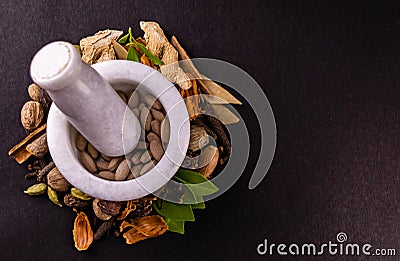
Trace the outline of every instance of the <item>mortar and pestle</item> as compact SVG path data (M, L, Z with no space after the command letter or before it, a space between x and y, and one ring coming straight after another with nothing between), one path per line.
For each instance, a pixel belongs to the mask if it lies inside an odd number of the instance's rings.
M184 102L174 85L170 82L159 72L145 65L136 62L121 60L104 61L90 66L83 62L80 55L74 46L66 42L53 42L43 47L34 57L31 64L31 76L34 82L47 91L53 101L49 113L47 121L47 139L49 150L54 162L62 174L73 186L94 197L106 200L121 201L136 199L155 192L170 180L179 168L185 157L189 142L190 134L189 116ZM138 143L141 131L138 119L115 91L120 90L127 94L132 92L137 88L141 88L158 99L163 106L170 123L170 132L169 142L164 155L154 168L145 174L132 180L122 181L111 181L100 178L87 171L78 160L78 151L75 145L75 139L78 130L99 152L112 157L126 155L134 149Z

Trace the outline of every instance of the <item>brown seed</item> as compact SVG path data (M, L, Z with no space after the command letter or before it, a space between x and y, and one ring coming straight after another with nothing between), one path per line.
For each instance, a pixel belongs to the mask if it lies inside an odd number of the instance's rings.
M151 111L153 118L159 121L160 122L162 122L165 117L165 116L162 112L152 108Z
M138 177L140 176L140 173L143 166L143 164L139 164L137 165L132 168L132 172L133 176L137 178Z
M155 160L159 161L162 157L164 154L164 150L162 145L161 142L154 140L151 142L150 143L150 149L151 153Z
M161 110L162 108L162 106L160 102L156 99L155 98L155 97L149 94L148 94L144 96L144 100L146 103L148 105L158 110Z
M21 110L21 122L24 128L29 132L35 130L40 124L43 119L44 115L44 111L42 106L39 102L35 101L29 101L24 104L24 105Z
M110 163L106 161L102 161L98 160L96 163L96 165L98 169L98 170L102 171L100 170L108 170L109 164Z
M104 160L109 161L111 161L112 157L108 156L104 154L101 154L101 156Z
M143 128L144 125L144 129L147 131L149 131L151 127L151 123L152 117L150 113L149 114L149 109L145 107L144 106L141 110L140 117L140 121Z
M117 92L120 97L124 102L125 103L127 103L127 98L124 92L119 90L118 92L117 90Z
M123 157L118 157L116 158L112 158L109 164L108 169L108 170L113 171L115 171L123 159Z
M131 160L134 165L135 163L135 165L140 163L140 159L142 154L142 152L135 152L132 157Z
M115 180L115 174L113 172L109 171L100 171L98 175L100 175L98 176L104 179L111 180Z
M150 142L154 141L161 142L160 138L154 133L150 132L147 136L148 141Z
M97 150L93 145L89 143L87 149L87 151L92 158L95 159L99 156L99 152Z
M52 188L57 191L62 192L66 192L70 187L71 186L69 182L64 178L60 172L57 167L54 167L47 175L47 184Z
M218 148L212 145L210 145L203 149L203 150L199 158L199 165L202 166L199 170L199 173L206 177L210 176L213 172L217 165L218 164L219 154Z
M83 151L85 150L88 143L86 139L79 133L77 133L76 138L76 146L79 151Z
M139 141L136 147L136 149L146 149L147 148L146 144L147 143L143 141Z
M79 157L79 159L81 163L87 170L93 174L94 173L97 171L97 168L95 163L93 159L87 152L83 151L82 151Z
M133 174L131 173L133 172L130 172L127 177L126 180L130 180L135 178Z
M130 97L128 104L130 108L134 108L138 107L139 103L139 99L138 92L136 91L134 91Z
M41 91L39 86L33 83L34 84L29 85L28 89L28 93L30 97L33 101L39 101L40 99L40 91Z
M151 121L151 130L156 134L159 136L161 136L160 123L158 120L155 120Z
M160 125L161 131L161 139L163 143L167 143L169 142L170 130L169 122L168 118L165 118L161 123L161 127Z
M133 110L132 108L132 112L136 115L134 116L138 117L140 116L140 109L139 108L135 108Z
M140 161L140 162L145 163L149 161L150 161L151 157L150 153L146 150L141 156Z
M150 161L144 165L143 166L141 169L139 174L140 176L144 174L154 167L155 166L152 161Z
M129 166L127 160L123 160L119 165L116 171L115 176L115 180L120 181L125 180L128 175L130 171Z

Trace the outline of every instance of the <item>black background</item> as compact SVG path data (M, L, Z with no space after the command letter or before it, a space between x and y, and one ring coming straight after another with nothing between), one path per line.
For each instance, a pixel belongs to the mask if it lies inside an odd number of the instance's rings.
M336 241L336 234L341 231L346 232L350 242L370 243L375 247L400 249L400 224L398 220L400 212L399 94L400 74L400 18L399 5L379 1L366 5L367 1L236 1L98 1L12 1L2 0L0 4L1 117L0 226L1 259L47 259L116 258L132 260L233 259L257 259L256 246L266 238L272 243L313 242L319 244L329 241ZM43 197L32 199L21 192L32 182L24 180L26 165L20 166L7 156L7 151L25 136L19 121L20 108L28 98L26 87L30 84L29 67L32 57L44 44L56 40L66 40L76 43L81 38L106 28L126 30L131 25L136 36L141 34L138 23L141 19L158 21L169 37L175 34L192 57L205 57L221 59L239 66L250 74L263 88L275 113L278 135L276 154L268 175L256 189L251 191L246 188L257 157L257 133L251 137L252 151L248 168L237 183L222 196L208 203L205 211L196 211L197 222L187 224L185 236L171 233L130 246L125 244L123 239L112 237L95 242L87 252L80 253L73 248L72 231L74 213L69 209L60 209ZM255 129L254 116L247 105L239 110L248 118L247 125Z

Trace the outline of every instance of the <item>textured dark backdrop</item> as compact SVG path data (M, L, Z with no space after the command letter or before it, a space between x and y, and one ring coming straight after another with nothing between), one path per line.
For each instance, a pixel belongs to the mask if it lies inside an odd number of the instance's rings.
M310 242L321 243L335 240L337 232L346 231L350 241L363 243L368 242L376 247L400 249L400 225L398 221L400 204L399 179L400 148L399 115L400 93L400 5L342 1L236 1L184 1L89 1L14 1L2 0L0 4L1 117L0 230L1 259L33 259L112 258L142 260L165 259L257 259L256 247L265 237L271 242ZM106 28L125 29L131 25L136 35L141 34L138 24L138 20L157 20L169 35L176 34L192 57L207 57L225 60L241 67L254 77L263 88L270 101L276 117L278 136L276 155L266 179L253 191L248 191L247 186L257 154L257 134L250 138L254 148L247 171L227 193L207 204L207 209L196 213L197 222L188 224L184 237L172 233L131 246L125 245L124 241L113 237L96 242L87 252L79 253L73 248L72 233L73 212L68 209L59 209L43 197L32 199L21 192L31 183L23 178L27 166L20 166L6 155L7 151L25 136L19 121L20 108L27 99L26 86L30 84L29 65L34 54L42 45L55 40L67 40L75 43L82 37ZM254 116L246 106L239 111L248 115L248 125L255 129Z

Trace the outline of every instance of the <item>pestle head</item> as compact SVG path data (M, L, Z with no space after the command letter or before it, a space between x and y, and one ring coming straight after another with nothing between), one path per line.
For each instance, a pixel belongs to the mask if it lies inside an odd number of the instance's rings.
M63 88L66 77L67 79L72 74L73 70L77 70L82 62L79 54L75 47L71 44L66 42L58 41L59 42L54 42L47 45L37 52L32 61L30 70L33 81L43 88L49 90L57 90Z

